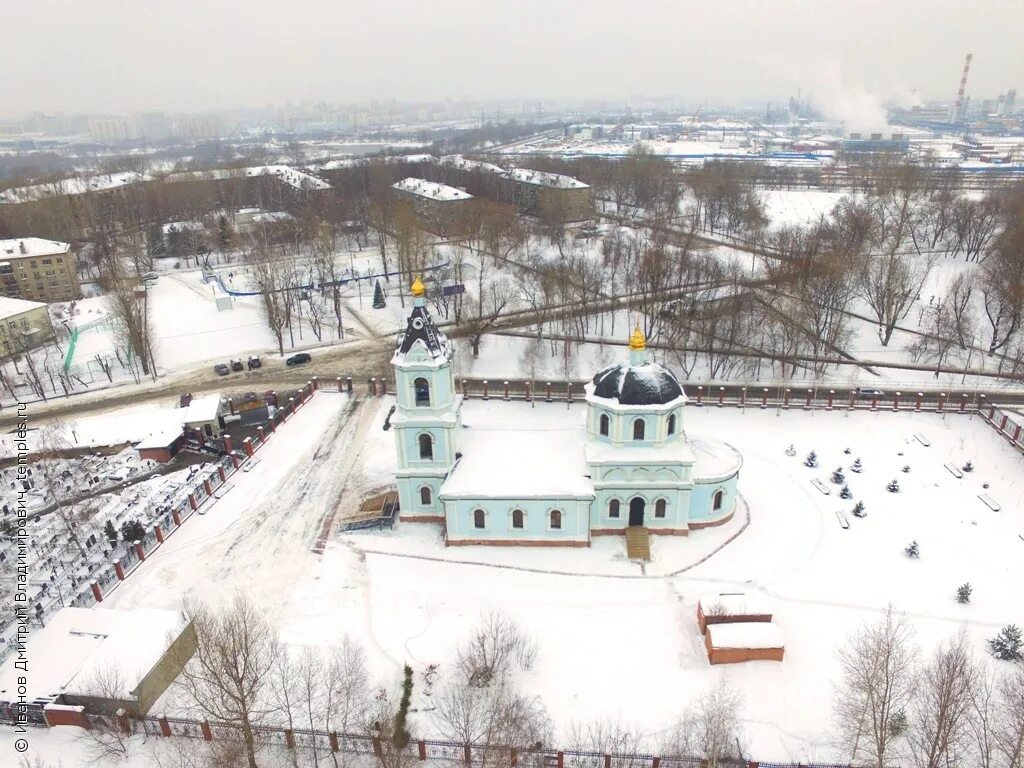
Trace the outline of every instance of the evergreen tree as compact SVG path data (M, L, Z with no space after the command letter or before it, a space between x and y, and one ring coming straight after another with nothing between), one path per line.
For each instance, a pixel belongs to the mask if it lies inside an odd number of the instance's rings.
M386 308L386 301L383 289L379 279L378 279L375 284L372 307L377 309Z
M850 467L851 471L855 473L859 473L862 472L862 465L859 456Z
M847 455L851 454L851 449L847 447L847 448L844 449L843 453Z
M896 493L900 491L900 487L897 480L893 479L887 486L887 490L892 493Z
M910 471L910 465L904 465L902 468L902 472L905 473L909 473Z
M121 527L121 537L124 542L129 542L140 541L145 535L145 529L141 522L137 519L125 520Z
M845 481L845 476L840 466L832 473L831 481L833 484L842 485Z
M852 498L852 493L847 484L843 486L840 492L840 498L844 499L848 499Z
M118 539L118 533L114 525L112 520L108 519L105 524L104 529L104 533L112 546L116 544Z
M973 471L974 469L972 462L968 461L962 468L963 472L968 473Z
M148 254L151 259L162 257L168 254L167 245L162 228L159 224L154 224L147 230L147 246Z
M220 250L224 251L228 250L233 239L233 232L230 223L225 214L221 214L218 219L218 245Z
M1024 647L1024 637L1020 628L1015 625L1006 625L997 636L988 640L990 652L998 659L1009 661L1018 661L1022 659L1022 647Z
M818 466L817 457L815 452L811 451L806 458L804 462L805 466L813 468Z
M413 685L413 672L409 666L405 664L401 698L398 710L395 715L392 739L394 746L399 749L404 749L410 741L410 735L407 729L407 715L409 710Z
M968 583L964 583L957 588L956 595L957 603L966 604L970 602L972 591L972 586Z
M790 444L785 451L786 455L791 457L796 455L796 451L794 445Z
M864 502L858 501L855 505L852 511L853 515L859 518L862 518L866 516L865 507Z
M910 558L919 558L919 546L915 539L905 549L905 554Z

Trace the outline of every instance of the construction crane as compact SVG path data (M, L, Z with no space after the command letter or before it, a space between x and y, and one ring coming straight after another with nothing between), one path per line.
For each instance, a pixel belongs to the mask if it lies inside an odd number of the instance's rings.
M955 124L959 123L965 94L966 85L973 54L969 53L966 56L963 68L956 100L953 111L951 122Z

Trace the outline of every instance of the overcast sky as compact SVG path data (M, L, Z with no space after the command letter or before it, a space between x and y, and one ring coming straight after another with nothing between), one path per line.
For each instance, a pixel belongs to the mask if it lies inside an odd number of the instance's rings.
M965 52L975 53L968 91L981 99L1019 86L1024 55L1024 0L498 0L0 0L3 40L0 68L0 113L10 117L28 112L119 112L149 109L186 111L314 100L349 102L371 99L518 98L606 99L613 103L638 95L675 96L692 103L781 100L801 88L837 117L854 117L877 111L882 100L954 96Z

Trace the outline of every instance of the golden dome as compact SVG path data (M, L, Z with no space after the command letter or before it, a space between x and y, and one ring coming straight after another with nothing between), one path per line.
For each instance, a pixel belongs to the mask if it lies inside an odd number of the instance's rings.
M638 324L630 337L629 342L629 348L632 350L644 350L646 347L646 339L639 325Z
M425 286L418 276L414 281L411 286L411 293L413 297L420 297L424 296L425 292Z

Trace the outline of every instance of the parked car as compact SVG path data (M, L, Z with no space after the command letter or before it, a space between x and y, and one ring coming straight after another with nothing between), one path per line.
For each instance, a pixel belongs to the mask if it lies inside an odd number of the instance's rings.
M230 363L232 371L243 371L244 367L241 361L232 359Z
M263 365L259 356L254 355L248 357L247 364L249 370L259 368Z
M872 399L876 397L880 397L884 395L884 392L880 389L874 387L864 386L855 388L854 392L857 397L861 399Z
M311 358L310 354L306 353L299 353L287 358L286 363L287 366L293 366L309 362Z
M215 372L219 375L224 376L230 374L230 369L228 365L223 363L215 364L214 368Z
M258 401L259 397L256 392L248 392L243 396L242 403L249 403Z

